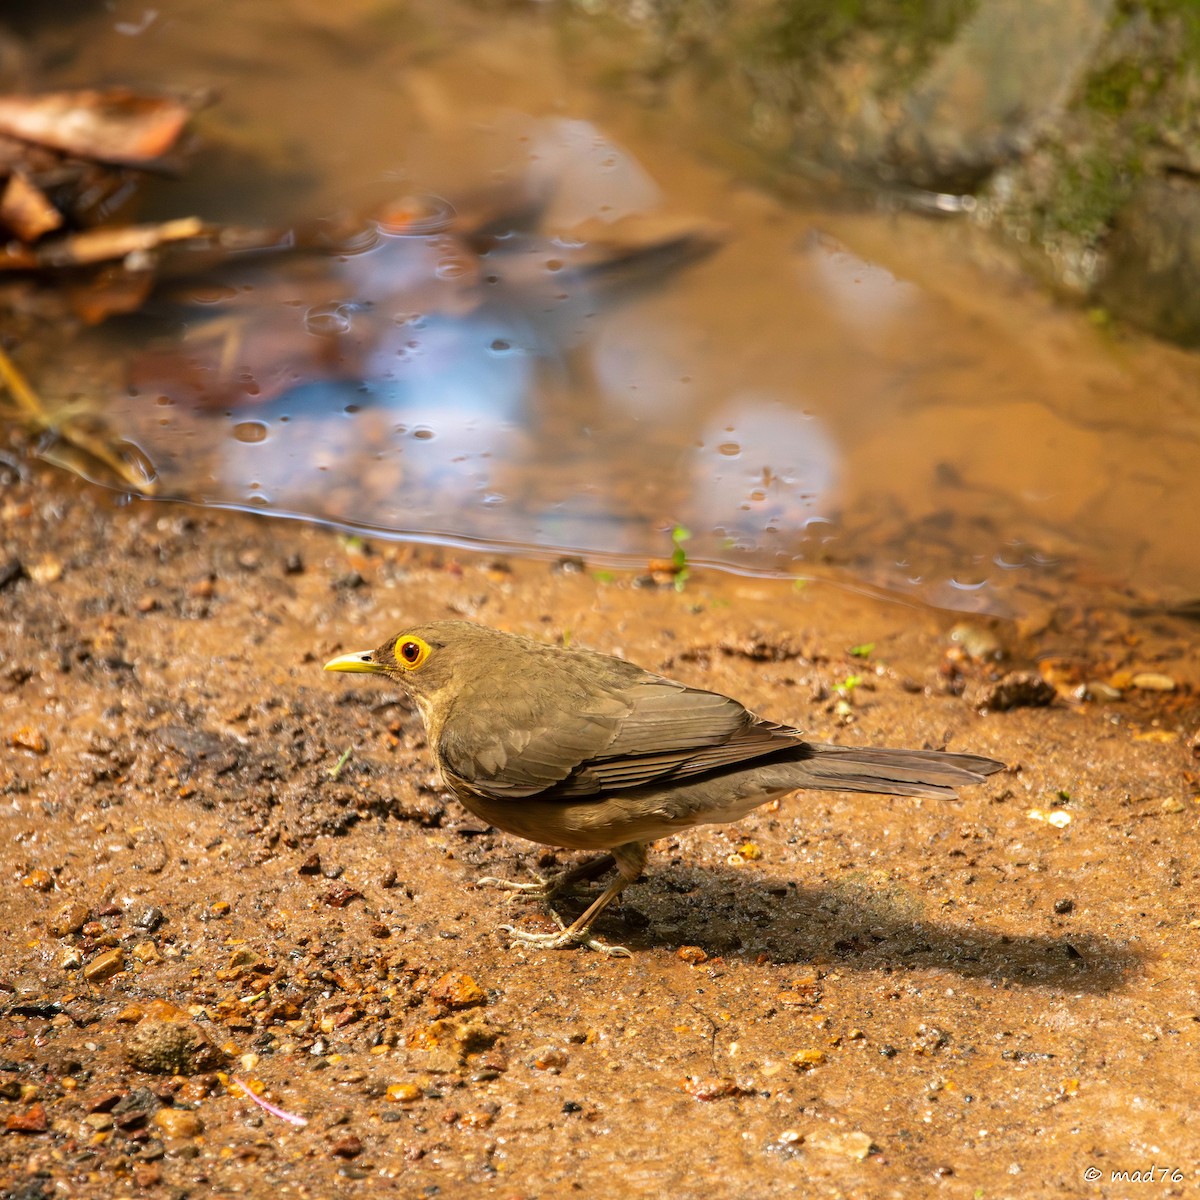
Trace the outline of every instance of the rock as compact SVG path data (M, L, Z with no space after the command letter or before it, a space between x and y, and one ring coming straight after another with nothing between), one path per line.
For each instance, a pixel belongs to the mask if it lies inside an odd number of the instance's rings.
M132 1030L125 1044L125 1059L137 1069L153 1074L190 1075L218 1068L227 1057L198 1026L189 1020L147 1016Z
M805 1137L805 1144L809 1149L862 1161L866 1159L875 1149L872 1137L860 1131L845 1132L823 1129L818 1129Z
M436 1006L449 1010L463 1009L486 1002L486 993L471 976L456 972L450 972L443 975L430 989L429 998Z
M188 1109L162 1108L154 1115L154 1123L168 1138L188 1138L197 1136L204 1131L204 1123L196 1113Z
M56 910L49 923L50 931L56 936L62 937L78 933L88 919L90 911L88 905L80 900L73 900L66 903Z
M1115 220L1115 232L1109 243L1107 270L1098 287L1098 297L1113 313L1169 339L1191 347L1200 346L1200 212L1200 187L1194 178L1144 179Z
M1012 671L1000 679L975 684L968 688L964 696L968 704L980 711L1000 712L1019 707L1038 707L1051 705L1057 694L1053 686L1034 671Z
M93 984L106 981L124 969L124 954L121 948L116 947L100 953L83 967L83 976L86 981Z

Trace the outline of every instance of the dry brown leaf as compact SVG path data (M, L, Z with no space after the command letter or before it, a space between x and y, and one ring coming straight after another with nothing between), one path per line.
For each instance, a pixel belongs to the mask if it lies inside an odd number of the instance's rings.
M0 95L0 133L77 156L115 164L145 164L162 157L175 144L191 114L190 107L172 98L141 95L123 87L105 91L87 90L48 93L40 95Z

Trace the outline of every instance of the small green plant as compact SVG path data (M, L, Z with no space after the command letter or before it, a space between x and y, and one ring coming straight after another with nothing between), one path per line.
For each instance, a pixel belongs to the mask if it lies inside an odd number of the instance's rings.
M336 781L339 777L342 770L352 754L352 748L347 748L340 757L334 767L329 770L328 777L332 780Z
M686 585L690 572L684 543L692 537L691 531L682 525L675 525L671 535L674 548L671 557L671 563L674 576L674 587L677 592L682 592Z
M872 642L855 645L849 649L849 654L854 657L864 659L869 658L874 651L876 643Z
M833 690L843 696L849 694L863 682L863 677L856 674L847 676L844 680L833 685Z

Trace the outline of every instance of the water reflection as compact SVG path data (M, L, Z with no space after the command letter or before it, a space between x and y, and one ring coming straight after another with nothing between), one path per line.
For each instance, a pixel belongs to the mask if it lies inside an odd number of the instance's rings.
M390 533L640 559L670 553L670 529L689 526L688 556L743 569L805 573L816 561L949 606L998 608L1063 564L1088 559L1120 581L1136 573L1150 589L1200 592L1190 514L1200 507L1200 371L1194 356L1104 335L1005 274L971 262L945 223L791 208L695 157L681 135L682 114L637 109L595 84L590 63L557 40L553 18L410 6L405 34L382 43L352 13L247 0L233 28L199 0L172 0L146 32L145 70L223 88L210 136L251 129L259 147L286 146L287 174L192 173L170 188L171 210L269 222L359 206L375 214L327 255L240 266L50 353L37 378L46 396L97 403L109 425L153 461L163 494L305 515ZM131 38L110 28L137 15L121 2L81 36L78 74L128 75ZM705 258L687 252L688 237L713 246L712 227L725 229L722 247ZM329 21L344 52L330 50Z

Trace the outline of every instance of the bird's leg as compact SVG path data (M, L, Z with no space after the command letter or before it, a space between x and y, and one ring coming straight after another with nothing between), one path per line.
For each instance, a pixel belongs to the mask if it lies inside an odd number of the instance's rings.
M594 879L612 869L617 864L613 854L607 853L586 859L572 867L546 878L536 877L534 882L517 882L489 876L478 879L477 884L496 887L517 894L512 898L550 900L578 883Z
M644 867L646 856L646 844L637 842L632 842L614 848L611 855L618 869L618 875L599 897L570 926L563 926L560 918L555 915L561 927L558 933L539 934L504 925L499 928L520 943L546 949L556 949L571 945L582 945L608 956L632 956L626 947L606 944L589 936L591 926L608 905L620 895L627 886L639 877Z

